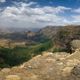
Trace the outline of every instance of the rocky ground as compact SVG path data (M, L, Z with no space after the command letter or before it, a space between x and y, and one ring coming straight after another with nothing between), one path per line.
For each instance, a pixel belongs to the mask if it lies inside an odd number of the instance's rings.
M80 49L77 49L74 53L70 55L70 54L64 52L54 53L54 54L50 52L44 52L43 55L39 55L31 59L30 61L26 62L19 66L16 66L12 68L5 68L0 71L0 80L80 80Z

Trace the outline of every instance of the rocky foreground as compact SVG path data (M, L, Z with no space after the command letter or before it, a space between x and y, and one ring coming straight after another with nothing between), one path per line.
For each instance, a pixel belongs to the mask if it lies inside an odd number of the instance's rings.
M35 57L29 61L22 64L22 65L11 68L5 68L0 71L0 80L80 80L80 49L78 49L72 54L71 55L64 52L56 53L55 54L48 52L44 52L43 55L39 55Z

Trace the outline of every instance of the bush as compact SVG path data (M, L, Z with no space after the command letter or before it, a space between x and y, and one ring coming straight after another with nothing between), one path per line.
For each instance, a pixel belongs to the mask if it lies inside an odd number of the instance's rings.
M3 67L1 68L6 67L10 67L21 64L22 63L31 59L32 57L42 53L44 51L49 50L47 49L51 48L52 44L51 41L46 41L48 42L38 44L33 46L25 47L16 47L12 49L10 48L0 48L0 56L2 60L3 58L3 62L4 63L0 64L0 67Z
M53 50L53 54L55 52L66 52L66 49L60 48L54 48Z
M48 41L46 42L41 44L34 48L33 52L35 56L36 55L43 53L42 52L47 50L51 48L52 46L52 41Z

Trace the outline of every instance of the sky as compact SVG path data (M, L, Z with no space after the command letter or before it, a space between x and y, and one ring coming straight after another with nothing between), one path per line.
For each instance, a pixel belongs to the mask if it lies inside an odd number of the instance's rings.
M18 27L33 28L41 28L49 25L56 26L63 25L61 26L68 25L80 25L80 0L0 0L0 27Z

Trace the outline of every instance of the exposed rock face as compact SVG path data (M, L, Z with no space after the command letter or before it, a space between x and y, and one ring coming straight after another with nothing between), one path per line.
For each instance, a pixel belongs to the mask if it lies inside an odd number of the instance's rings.
M80 64L79 64L75 66L74 67L72 70L72 74L79 78L80 78Z
M80 40L73 40L71 43L72 49L74 50L80 48Z
M65 79L63 80L80 80L80 64L77 65L72 68L74 69L71 69L69 74L63 78Z
M78 49L76 49L75 52L67 57L66 58L65 60L68 60L66 59L70 60L71 58L71 60L75 59L80 60L80 48Z
M77 55L77 52L73 53L74 54L72 55L62 52L60 53L54 53L54 54L50 52L46 52L44 53L42 54L44 55L39 55L30 60L31 61L26 62L19 66L14 67L10 69L6 68L1 70L0 73L0 80L80 80L80 65L76 65L79 63L80 63L80 60L76 57L71 58L73 57L71 56L75 55L73 56Z

